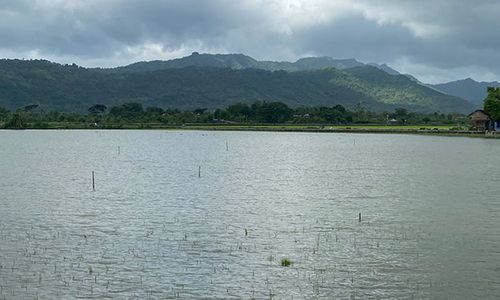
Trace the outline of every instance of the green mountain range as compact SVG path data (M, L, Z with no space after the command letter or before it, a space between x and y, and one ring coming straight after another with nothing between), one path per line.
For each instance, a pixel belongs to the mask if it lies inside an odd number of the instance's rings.
M313 57L303 58L293 62L258 61L248 56L241 54L200 54L194 51L190 56L166 61L159 61L139 62L123 67L112 69L115 71L127 71L131 72L144 71L152 71L175 68L183 68L192 66L203 67L210 67L238 69L246 69L251 68L272 71L276 71L280 70L290 72L312 70L318 70L328 68L344 69L363 66L364 64L354 59L335 59L328 57Z
M487 95L487 87L500 87L500 83L495 81L491 82L479 82L474 80L470 78L466 78L468 79L459 80L446 83L431 85L430 86L441 92L468 100L470 102L477 108L482 108L484 99Z
M281 101L293 107L304 106L331 106L342 104L348 108L378 111L391 111L397 108L406 108L412 111L422 112L467 113L472 110L471 104L460 98L444 94L418 83L404 75L392 75L376 67L363 64L354 60L337 60L330 58L306 58L293 63L283 62L257 61L245 55L213 55L196 53L185 58L168 61L142 62L123 67L108 69L85 68L74 65L63 65L41 60L0 60L0 105L12 110L31 104L38 104L44 110L76 111L83 112L96 103L112 106L128 102L139 102L146 106L158 106L164 108L192 109L201 108L215 109L238 102L271 101Z

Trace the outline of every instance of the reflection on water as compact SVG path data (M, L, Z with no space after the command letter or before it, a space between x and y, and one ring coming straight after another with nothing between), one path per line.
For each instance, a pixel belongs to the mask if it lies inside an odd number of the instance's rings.
M393 135L156 131L0 131L0 299L135 298L139 299L202 298L270 298L277 299L386 298L485 299L500 296L500 140ZM96 173L96 191L92 192L91 171ZM288 268L279 265L283 257L293 262Z

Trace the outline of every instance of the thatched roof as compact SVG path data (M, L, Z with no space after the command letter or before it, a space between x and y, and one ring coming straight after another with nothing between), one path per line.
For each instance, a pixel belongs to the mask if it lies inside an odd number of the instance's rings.
M481 109L478 109L468 115L470 117L479 117L483 116L485 120L486 119L490 119L491 117L488 113Z

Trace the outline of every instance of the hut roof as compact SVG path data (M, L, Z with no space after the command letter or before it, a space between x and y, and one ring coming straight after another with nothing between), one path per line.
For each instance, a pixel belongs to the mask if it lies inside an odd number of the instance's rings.
M469 116L474 115L472 114L480 113L484 114L488 116L490 116L488 113L481 109L478 109L468 115Z

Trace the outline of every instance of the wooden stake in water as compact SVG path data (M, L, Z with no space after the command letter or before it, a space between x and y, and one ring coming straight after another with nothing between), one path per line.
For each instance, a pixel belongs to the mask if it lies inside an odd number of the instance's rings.
M118 155L120 155L121 151L120 146L118 146Z
M226 151L230 150L228 148L228 141L226 139Z
M92 186L94 192L95 190L95 174L93 170L92 172Z
M359 222L363 221L362 220L362 216L360 211L358 217Z
M198 177L201 178L201 166L199 166L199 168Z

